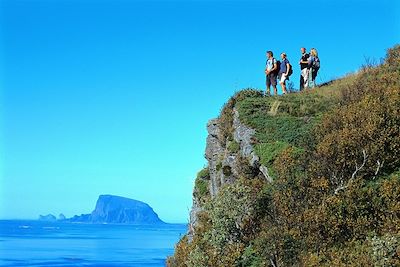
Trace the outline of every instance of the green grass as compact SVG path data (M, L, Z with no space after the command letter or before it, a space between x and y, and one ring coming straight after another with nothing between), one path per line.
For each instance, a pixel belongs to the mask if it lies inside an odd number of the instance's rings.
M252 115L259 114L273 116L287 115L297 117L315 116L317 114L328 110L337 104L337 95L330 93L331 89L326 89L326 93L323 88L317 89L298 93L294 93L282 96L266 97L248 97L236 103L236 106L240 114L240 118L245 122L246 120L251 118ZM275 105L276 110L273 109Z
M240 149L240 144L237 142L233 140L229 142L227 147L229 152L233 153L237 153Z
M208 185L210 177L209 171L208 167L205 167L197 173L197 178L196 176L195 183L194 194L199 200L203 202L206 200L210 193L209 192Z
M245 124L252 128L256 131L255 135L257 142L255 146L255 152L260 158L262 164L266 166L270 166L278 155L283 151L290 146L295 147L297 152L303 151L312 145L314 139L313 134L313 129L319 122L323 113L328 111L338 105L339 98L336 87L339 86L346 86L343 81L338 81L324 87L283 96L266 97L254 96L243 98L235 104L239 112L240 120Z
M199 179L209 179L209 170L206 166L206 168L204 168L198 172L197 177Z
M208 185L208 181L200 178L197 178L195 181L195 192L199 199L203 199L205 197L209 194Z
M260 157L261 164L265 166L269 166L281 152L290 146L288 143L279 141L275 141L277 142L265 143L259 144L255 146L255 150L256 154Z

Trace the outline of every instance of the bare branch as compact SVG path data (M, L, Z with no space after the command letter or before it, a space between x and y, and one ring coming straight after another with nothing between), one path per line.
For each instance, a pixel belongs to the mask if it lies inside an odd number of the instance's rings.
M336 195L340 192L339 191L343 190L347 188L349 184L345 185L344 186L342 182L334 191L335 196Z
M335 194L337 195L339 191L344 189L348 186L344 186L343 178L343 174L340 178L338 178L336 173L334 172L332 172L332 176L331 180L333 184L337 185L337 187L334 191L334 195Z
M363 156L363 161L361 165L359 167L357 163L355 165L356 168L351 177L348 181L346 185L345 185L343 181L343 177L341 177L340 182L338 186L334 191L334 195L335 193L337 195L339 191L346 189L355 178L357 173L364 167L367 161L368 156L367 155L365 149L362 150ZM333 174L333 178L336 179L337 179L336 175ZM379 171L379 170L380 169L376 170Z
M355 168L356 166L356 168L351 177L351 179L352 181L355 177L357 173L358 172L365 166L367 159L366 151L364 149L362 150L363 156L363 161L360 167L357 166L357 162L356 164Z
M335 195L338 195L339 191L346 189L348 186L347 185L345 186L341 186L335 189L334 192Z
M382 164L378 159L377 161L377 167L375 172L374 175L373 179L375 179L381 168L383 167L384 161L382 161Z

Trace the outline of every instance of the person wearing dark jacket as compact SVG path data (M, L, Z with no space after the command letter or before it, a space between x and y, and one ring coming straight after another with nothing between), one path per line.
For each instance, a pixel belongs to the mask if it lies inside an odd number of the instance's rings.
M306 85L307 87L308 83L308 74L309 76L308 69L308 63L309 55L310 54L306 53L306 48L302 47L301 49L301 53L302 55L299 62L301 71L300 76L300 90L303 90Z

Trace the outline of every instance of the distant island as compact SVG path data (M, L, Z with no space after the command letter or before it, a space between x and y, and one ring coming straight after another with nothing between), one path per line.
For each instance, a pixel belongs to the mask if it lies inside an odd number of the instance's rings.
M49 214L45 215L39 215L39 216L38 220L43 221L55 221L58 219L52 214Z
M62 214L59 215L58 220L54 215L50 214L44 216L40 215L38 220L45 221L58 221L78 223L93 223L132 224L163 224L163 222L149 205L143 202L136 200L118 196L110 195L100 195L97 201L95 209L89 214L76 215L71 218L67 218Z

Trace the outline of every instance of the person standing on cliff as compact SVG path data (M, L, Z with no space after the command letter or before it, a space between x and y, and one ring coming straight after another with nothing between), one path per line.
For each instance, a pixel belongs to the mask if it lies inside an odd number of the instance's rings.
M308 60L309 77L308 78L308 87L314 88L316 85L316 80L315 82L320 66L320 61L319 59L317 50L314 48L313 47L310 51L310 56Z
M277 72L279 71L277 61L273 56L273 52L268 50L266 54L267 58L266 67L265 71L266 77L266 91L265 95L270 95L270 87L272 84L272 86L274 90L274 95L277 95Z
M309 74L308 65L309 54L307 53L306 52L306 48L302 47L300 50L302 55L299 62L301 71L300 76L300 90L303 90L305 86L306 88L308 84L308 78Z
M284 94L287 94L286 85L285 83L289 78L290 73L289 72L291 67L289 61L288 61L286 53L282 52L284 53L281 53L281 60L279 73L278 78L279 76L279 82L281 86L283 95Z

